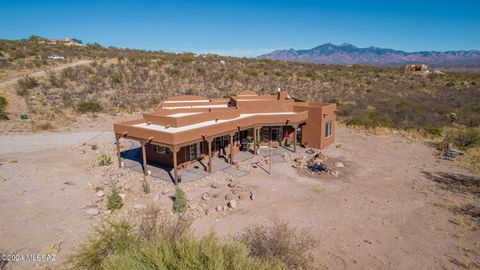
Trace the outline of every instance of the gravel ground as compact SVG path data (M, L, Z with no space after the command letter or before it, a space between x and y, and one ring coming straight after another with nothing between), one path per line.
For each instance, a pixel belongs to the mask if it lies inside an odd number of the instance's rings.
M189 199L190 208L182 218L193 220L192 228L198 235L213 230L223 237L231 237L246 227L257 223L268 224L275 218L288 221L292 226L311 229L321 244L312 252L318 263L332 269L456 269L464 266L474 270L479 264L480 232L478 222L475 218L451 210L469 204L479 208L478 196L441 188L429 175L451 174L475 177L457 168L454 163L436 158L434 149L422 142L414 142L395 135L376 136L363 134L344 128L338 128L336 145L321 151L328 157L329 167L340 161L345 167L335 167L339 172L338 178L328 173L312 176L292 167L293 155L286 157L287 162L273 164L271 176L262 167L268 167L260 157L238 164L239 168L250 172L247 176L238 178L220 171L198 181L179 184ZM152 193L143 194L143 174L116 166L114 139L112 131L78 131L32 134L14 134L0 137L0 248L26 254L52 252L57 254L57 264L83 242L97 224L110 218L139 218L143 208L152 204L160 208L162 218L173 218L172 207L173 185L153 178L148 179ZM116 183L125 196L124 205L121 210L111 213L106 210L106 196L98 197L97 192L101 190L108 194L111 182ZM114 163L109 166L98 166L97 159L103 153L109 155ZM24 262L15 265L15 269L32 269L36 264ZM236 201L233 208L227 207L232 200ZM252 166L253 161L261 162Z

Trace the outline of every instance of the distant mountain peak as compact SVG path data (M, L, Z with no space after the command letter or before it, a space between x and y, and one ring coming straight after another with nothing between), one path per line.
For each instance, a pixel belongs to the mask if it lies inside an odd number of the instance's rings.
M360 48L352 44L345 42L339 45L331 43L326 43L315 47L311 49L301 50L290 49L286 50L279 50L266 54L258 56L259 59L268 58L274 60L309 62L321 64L360 64L380 66L401 66L413 63L421 63L429 65L432 68L439 68L462 69L469 70L473 69L477 70L480 69L480 53L478 50L437 52L433 51L409 52L372 46L364 48Z

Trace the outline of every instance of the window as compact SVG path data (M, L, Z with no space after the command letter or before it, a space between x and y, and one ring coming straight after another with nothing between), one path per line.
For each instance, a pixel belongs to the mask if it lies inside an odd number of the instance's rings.
M325 129L325 137L328 137L332 135L332 122L328 122L327 124L326 122Z
M165 147L161 147L157 145L153 145L153 150L157 153L163 155L167 155L167 149Z
M196 143L191 145L189 145L189 159L192 160L193 160L200 157L202 152L201 147L201 141L200 143Z

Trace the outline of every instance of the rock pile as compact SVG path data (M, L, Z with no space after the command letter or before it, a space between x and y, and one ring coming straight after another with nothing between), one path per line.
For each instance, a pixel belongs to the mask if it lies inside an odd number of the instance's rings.
M328 157L322 153L319 149L309 148L302 154L297 155L290 160L293 167L299 169L304 170L306 175L319 175L323 172L328 173L335 177L339 176L340 172L331 168L330 166L327 166L326 162L328 159ZM337 162L336 167L343 167L342 163Z

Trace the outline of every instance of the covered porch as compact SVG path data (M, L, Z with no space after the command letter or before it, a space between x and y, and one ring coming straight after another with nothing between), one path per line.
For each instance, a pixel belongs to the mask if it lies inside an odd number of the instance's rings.
M129 137L128 134L116 134L117 155L119 168L123 166L130 169L143 172L145 177L152 176L163 180L175 182L176 186L180 182L187 182L203 178L214 172L222 170L241 177L243 173L232 166L235 162L245 160L261 153L263 149L268 149L272 148L295 152L297 151L298 139L301 132L300 123L293 123L288 125L280 124L258 125L243 127L239 127L235 130L212 136L201 135L202 139L178 145L169 145L158 142ZM127 139L133 143L128 150L121 152L120 145L120 139Z

